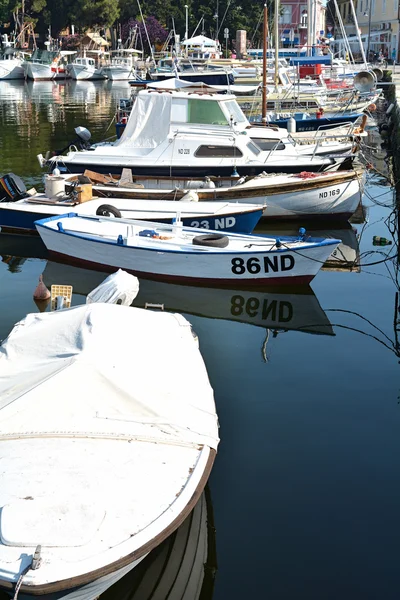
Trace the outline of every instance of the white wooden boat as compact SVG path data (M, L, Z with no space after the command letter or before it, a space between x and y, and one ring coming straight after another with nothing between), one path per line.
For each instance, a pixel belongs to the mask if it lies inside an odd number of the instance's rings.
M63 215L67 210L72 209L78 211L80 215L97 215L121 217L127 219L146 220L164 223L171 223L179 213L185 226L208 229L245 233L252 233L264 212L264 204L251 204L236 202L201 202L157 200L137 200L122 198L114 198L106 203L104 198L96 198L80 203L69 196L62 198L50 198L43 194L38 194L13 202L0 202L0 227L2 231L23 232L36 232L35 221L55 215Z
M69 77L74 80L86 81L89 80L103 80L107 78L101 71L102 67L98 66L95 58L86 55L78 57L71 63L66 66Z
M77 52L63 50L59 51L36 49L29 59L24 60L23 64L24 74L25 78L31 79L35 81L40 80L51 80L64 79L69 76L66 67L69 60Z
M0 588L18 598L67 598L71 600L92 600L140 563L142 559L180 525L196 504L210 472L218 443L218 428L213 395L205 367L189 322L180 315L101 303L92 303L61 311L31 314L16 325L0 349L0 436L2 470L0 532ZM156 382L150 374L154 368L157 373Z
M0 56L0 80L5 80L24 79L23 58L23 53L21 50L17 49L12 46L8 46Z
M114 204L114 197L151 200L171 198L180 201L189 190L196 193L199 201L238 202L242 204L265 204L263 216L270 220L327 219L346 220L355 212L361 201L365 182L365 172L356 170L316 173L304 172L296 174L269 174L263 173L257 176L240 178L236 177L192 179L140 176L132 175L133 185L119 185L119 176L103 177L90 171L84 172L93 181L93 192L96 196L107 198L107 203ZM68 183L76 181L76 176L66 176L66 186L68 190Z
M166 225L143 221L134 221L101 217L86 217L71 213L37 221L36 227L51 256L55 256L60 260L88 266L93 266L110 271L121 268L144 278L200 284L216 284L222 286L241 284L257 286L261 284L288 284L306 283L312 280L340 240L313 238L304 243L301 236L280 239L276 238L228 233L222 235L213 230L204 236L204 230L184 227L180 224Z
M291 172L334 170L351 166L355 158L359 140L352 134L343 139L330 138L326 132L312 139L294 140L285 129L251 126L239 106L235 97L231 95L192 93L179 90L167 91L145 89L138 93L125 129L118 141L95 144L88 149L79 150L71 145L66 155L55 155L46 159L38 155L39 163L52 169L56 166L64 172L81 173L87 168L103 173L121 173L123 168L130 168L137 175L147 175L191 178L211 176L227 177L237 173L241 176L264 173Z
M132 78L134 78L136 69L135 64L138 57L142 52L133 48L128 48L124 49L119 49L115 51L112 51L112 55L109 64L102 67L100 72L103 77L112 81L127 81Z

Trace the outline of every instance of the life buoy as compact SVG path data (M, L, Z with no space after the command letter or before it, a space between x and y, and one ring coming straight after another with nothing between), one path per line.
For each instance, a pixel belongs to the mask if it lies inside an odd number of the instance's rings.
M26 42L25 41L22 45L22 48L27 49L29 46L30 45Z
M218 234L206 234L204 235L195 236L192 241L192 244L196 245L223 248L227 247L229 243L229 239L226 235Z
M121 213L118 209L111 205L106 204L102 204L104 205L99 206L96 211L96 215L101 216L121 218Z

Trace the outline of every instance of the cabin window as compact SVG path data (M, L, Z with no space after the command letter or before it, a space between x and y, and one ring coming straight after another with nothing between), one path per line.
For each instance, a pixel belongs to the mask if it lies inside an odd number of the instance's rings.
M281 150L285 149L285 144L281 142L282 141L276 139L258 138L252 138L252 140L262 151L277 150Z
M206 145L202 145L195 151L194 156L198 158L237 158L243 156L242 152L235 146L222 146Z
M188 109L187 122L193 124L210 124L227 125L228 123L226 118L220 106L218 101L213 101L194 99L188 99Z
M233 122L240 123L246 122L246 118L236 100L232 100L224 103L224 105L227 110L229 115L233 117Z
M247 148L253 153L257 155L259 154L261 150L260 149L255 143L251 142L250 141L247 145Z

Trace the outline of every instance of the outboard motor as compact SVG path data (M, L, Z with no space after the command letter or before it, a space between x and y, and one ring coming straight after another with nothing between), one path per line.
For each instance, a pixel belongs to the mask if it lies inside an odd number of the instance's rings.
M67 146L60 150L56 150L54 154L59 155L63 154L67 150L68 150L71 145L75 145L81 149L85 150L89 149L91 145L89 140L91 139L91 135L90 131L86 128L81 126L77 126L74 130L77 136L72 142L69 142Z
M25 184L20 177L12 173L8 173L0 177L0 202L13 202L24 198L28 196Z

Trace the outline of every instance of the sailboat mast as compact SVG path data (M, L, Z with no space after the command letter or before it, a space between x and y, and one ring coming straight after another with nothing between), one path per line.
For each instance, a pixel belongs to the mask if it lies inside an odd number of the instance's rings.
M264 6L263 25L263 42L262 46L263 52L263 71L262 94L262 122L266 125L267 101L267 45L268 23L268 18L267 5L265 2Z
M279 0L275 0L275 19L274 26L275 34L274 32L275 44L275 72L274 76L275 86L275 92L278 92L278 85L279 81L278 70L279 48Z

